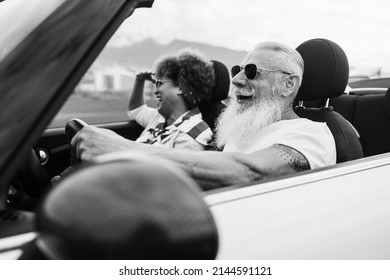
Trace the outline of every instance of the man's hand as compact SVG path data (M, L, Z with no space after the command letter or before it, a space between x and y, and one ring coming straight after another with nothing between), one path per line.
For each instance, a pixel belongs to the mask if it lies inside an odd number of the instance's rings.
M83 161L90 161L93 157L112 152L119 151L128 150L132 149L133 142L124 138L112 131L107 129L104 129L89 125L85 127L74 136L71 142L72 155L79 159Z

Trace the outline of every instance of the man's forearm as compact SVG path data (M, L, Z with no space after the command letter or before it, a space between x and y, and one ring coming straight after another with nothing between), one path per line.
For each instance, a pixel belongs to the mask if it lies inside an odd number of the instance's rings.
M89 161L97 156L113 152L124 151L129 151L140 152L169 160L175 163L199 183L203 189L207 189L249 182L299 171L293 168L285 158L285 154L279 154L277 149L271 148L258 151L251 154L225 152L207 151L189 151L170 149L166 149L143 144L128 140L110 130L98 128L93 126L87 126L80 131L72 140L71 145L73 153L78 158L84 161Z
M208 151L197 152L176 150L167 150L154 147L147 147L139 143L140 147L136 150L142 150L150 154L164 158L172 161L187 173L201 185L204 190L208 189L248 182L261 179L268 175L266 169L259 164L254 165L252 160L249 155Z

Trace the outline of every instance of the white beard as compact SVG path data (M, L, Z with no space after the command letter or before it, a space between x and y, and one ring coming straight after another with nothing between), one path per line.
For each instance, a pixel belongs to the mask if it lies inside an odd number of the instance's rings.
M267 96L253 97L253 102L250 106L244 107L237 102L236 98L232 98L228 106L221 114L217 121L216 134L216 143L219 148L222 148L228 141L235 146L244 146L252 141L264 127L281 120L282 114L282 104L281 100L277 95L277 91L274 87L273 94Z

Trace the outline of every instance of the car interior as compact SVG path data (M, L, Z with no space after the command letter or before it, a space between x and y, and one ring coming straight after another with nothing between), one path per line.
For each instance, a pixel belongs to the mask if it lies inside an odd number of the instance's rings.
M348 60L344 51L334 42L324 39L313 39L301 44L297 49L305 60L305 72L302 85L295 101L295 110L298 115L317 121L326 121L336 139L337 157L337 163L370 156L382 154L390 151L390 89L385 90L376 88L353 89L346 91L349 71Z
M305 42L298 46L297 50L301 55L305 64L305 69L302 83L297 95L296 100L299 104L294 108L297 115L301 117L305 117L314 121L326 122L332 133L336 143L337 159L337 163L343 162L363 157L362 147L359 141L358 135L352 125L341 115L332 108L328 106L329 99L342 95L347 85L349 74L349 66L347 57L343 50L335 43L329 40L323 39L314 39ZM305 101L312 101L325 100L325 103L320 108L310 107L305 107Z
M211 99L206 103L199 106L201 112L204 120L208 123L209 127L213 130L215 129L215 123L217 118L222 111L226 106L222 101L228 97L230 84L230 75L226 65L219 61L213 60L213 64L215 76L215 85L213 89Z
M364 156L366 157L380 154L390 152L390 89L384 92L379 92L375 89L360 91L358 89L349 91L349 94L344 94L330 100L330 104L334 109L345 117L355 127L359 134Z

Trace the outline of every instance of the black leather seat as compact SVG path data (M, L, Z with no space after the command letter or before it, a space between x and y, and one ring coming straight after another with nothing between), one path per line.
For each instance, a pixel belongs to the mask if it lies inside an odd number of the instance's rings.
M330 98L334 98L343 94L348 82L349 72L349 66L347 56L338 44L326 39L313 39L303 43L297 47L297 51L301 54L305 65L302 84L296 98L298 105L294 109L299 116L320 122L326 122L332 133L336 143L337 159L337 163L343 162L364 157L362 147L357 133L353 126L341 115L333 110L328 104ZM305 107L306 100L308 104L319 103L324 104L321 108L315 107Z
M209 127L213 130L215 129L215 122L222 110L226 108L226 105L221 101L228 97L229 90L230 84L230 75L228 70L226 66L222 63L218 61L212 60L213 64L216 81L212 93L211 99L207 103L198 105L204 120L208 123Z
M362 145L364 156L370 156L390 152L390 88L384 93L371 93L367 90L369 94L357 95L343 95L331 100L330 104L339 112L351 122L358 131L360 135L360 141Z

